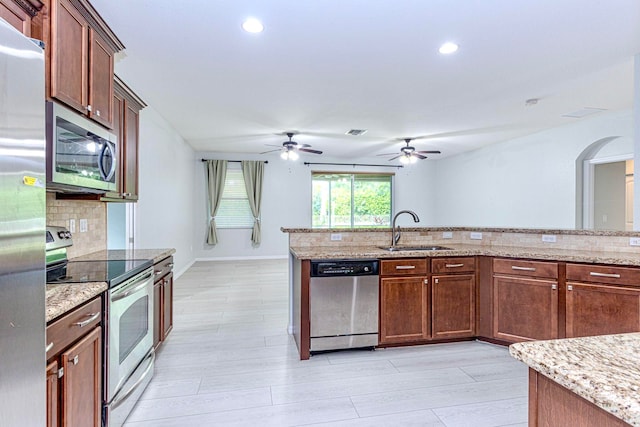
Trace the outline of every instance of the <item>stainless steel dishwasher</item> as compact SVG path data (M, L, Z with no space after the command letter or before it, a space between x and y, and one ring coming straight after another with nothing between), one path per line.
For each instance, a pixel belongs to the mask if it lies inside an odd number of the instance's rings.
M372 347L378 345L378 299L379 291L378 274L379 264L377 260L333 260L329 261L311 261L310 296L310 348L311 352L352 348Z

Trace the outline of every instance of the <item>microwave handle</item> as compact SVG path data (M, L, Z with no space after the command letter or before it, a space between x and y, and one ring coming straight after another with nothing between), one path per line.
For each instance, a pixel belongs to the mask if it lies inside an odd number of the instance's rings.
M99 160L98 158L99 165L99 169L103 180L107 181L111 181L116 171L117 161L115 149L115 145L113 149L109 141L105 141L104 146L100 153ZM111 168L108 172L103 169L103 159L107 151L110 153L113 160L111 163Z

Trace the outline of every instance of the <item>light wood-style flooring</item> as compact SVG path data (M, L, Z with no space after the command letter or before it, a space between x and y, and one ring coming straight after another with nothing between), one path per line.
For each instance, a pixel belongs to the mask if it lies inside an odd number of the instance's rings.
M154 378L128 419L125 427L286 426L474 426L527 426L527 368L509 356L506 348L478 342L469 342L365 351L345 351L316 355L307 361L300 361L292 337L287 334L288 312L288 276L286 260L197 262L175 282L174 329L158 354Z

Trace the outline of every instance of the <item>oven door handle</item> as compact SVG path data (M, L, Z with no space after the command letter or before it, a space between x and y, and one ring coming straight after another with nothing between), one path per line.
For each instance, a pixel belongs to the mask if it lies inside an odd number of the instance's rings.
M155 351L151 351L149 355L146 359L148 361L148 365L145 370L137 381L127 390L123 392L118 394L114 399L111 404L114 407L118 406L118 404L127 398L146 378L149 373L153 368L156 355L155 356ZM144 360L141 364L146 362Z
M149 273L145 274L145 276L133 282L129 285L111 294L111 301L115 302L125 298L142 290L148 285L147 281L153 276L153 269ZM144 282L136 286L135 285L140 282Z

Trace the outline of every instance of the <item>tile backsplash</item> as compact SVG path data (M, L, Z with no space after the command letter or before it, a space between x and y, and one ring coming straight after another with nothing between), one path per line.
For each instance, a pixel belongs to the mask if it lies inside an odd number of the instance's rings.
M47 215L47 225L56 226L70 227L69 220L75 220L75 232L72 233L73 237L73 246L68 249L68 257L71 258L102 250L106 250L107 246L107 216L106 203L93 201L73 200L57 200L55 193L47 193L46 205ZM87 219L87 232L80 232L80 219Z

